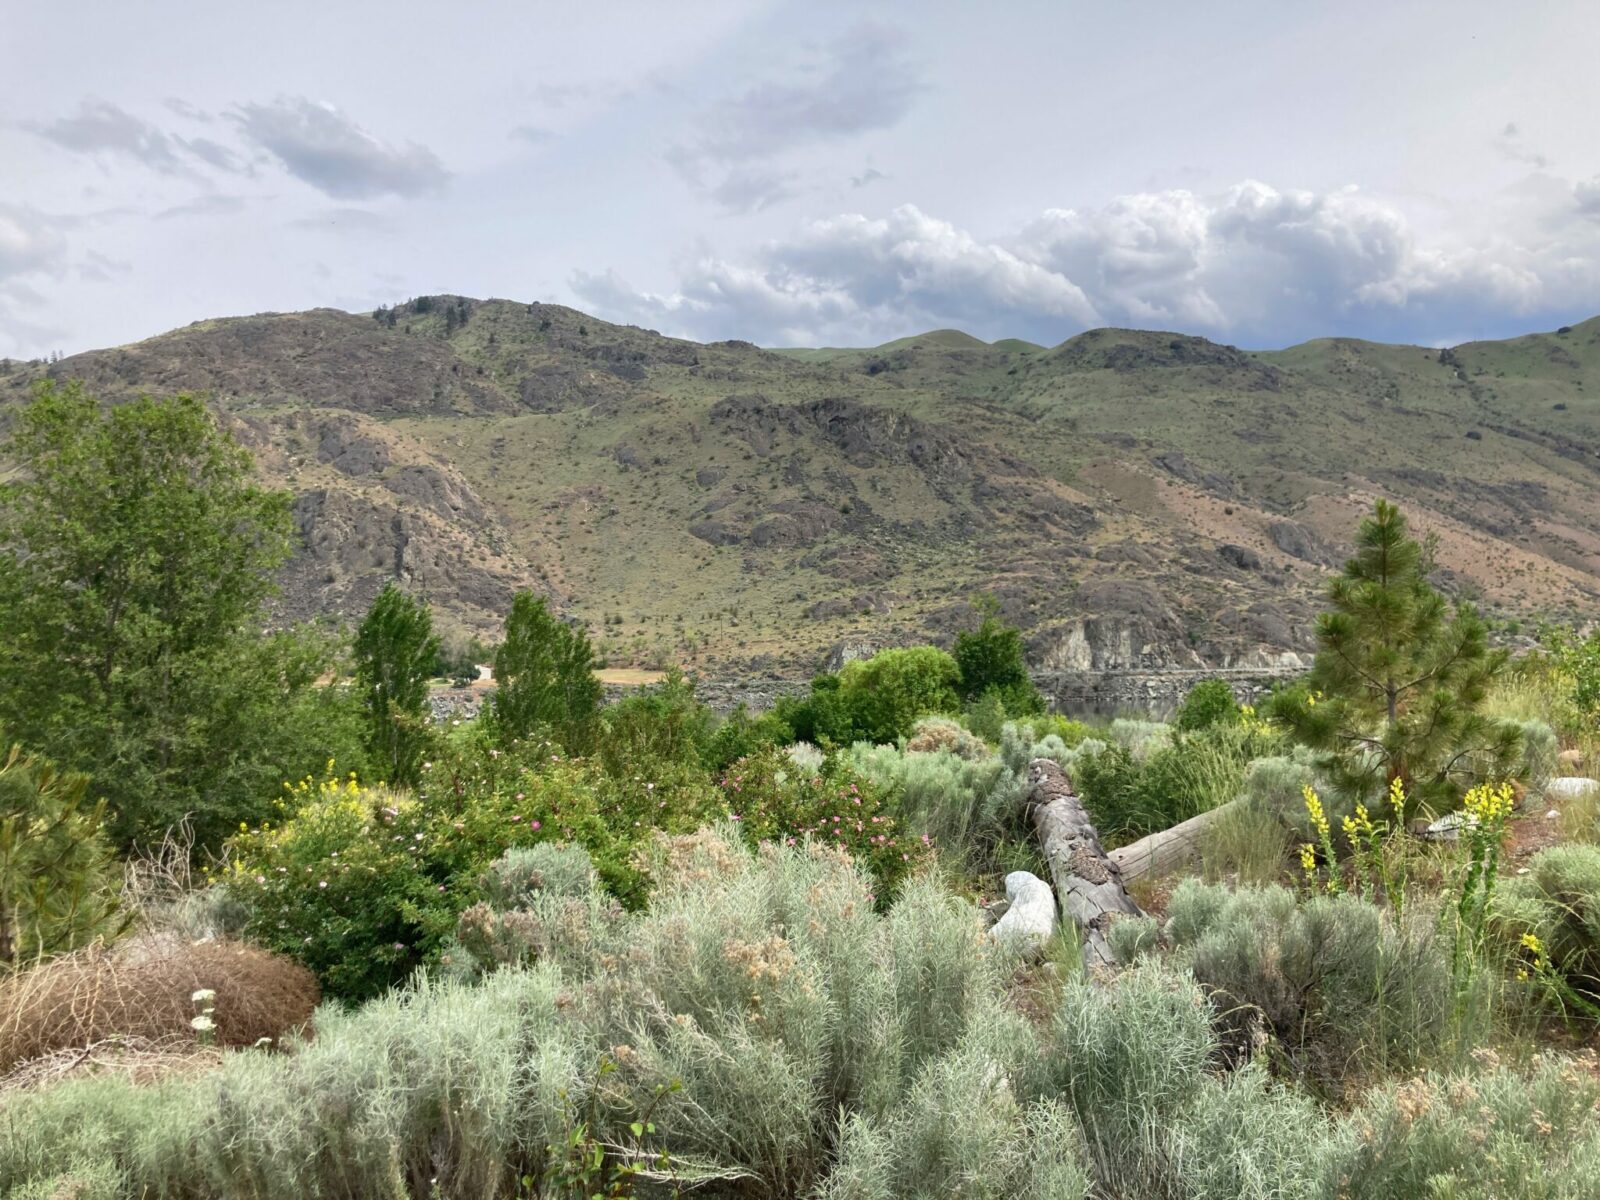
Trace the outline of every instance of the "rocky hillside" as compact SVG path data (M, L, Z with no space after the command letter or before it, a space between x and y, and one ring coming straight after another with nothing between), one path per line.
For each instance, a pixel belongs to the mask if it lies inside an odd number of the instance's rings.
M1358 514L1378 494L1398 499L1436 540L1440 580L1510 624L1534 615L1588 617L1600 598L1600 319L1548 334L1439 350L1334 339L1258 354L1175 334L1096 329L1051 348L940 331L871 349L768 351L737 341L701 345L602 322L565 307L436 296L368 315L325 310L203 322L143 342L41 365L0 367L0 401L16 403L38 377L81 378L108 400L141 392L203 391L254 451L265 477L294 489L302 547L282 582L288 612L356 614L389 577L425 591L456 625L492 631L516 587L535 586L587 620L613 662L665 660L805 672L842 647L947 635L969 617L968 596L989 590L1029 632L1038 665L1063 670L1272 664L1304 651L1325 573L1341 560Z

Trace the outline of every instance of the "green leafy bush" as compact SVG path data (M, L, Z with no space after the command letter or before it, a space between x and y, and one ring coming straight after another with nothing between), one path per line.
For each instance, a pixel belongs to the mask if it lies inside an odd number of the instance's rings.
M707 740L703 753L704 764L713 772L721 772L739 759L768 748L785 746L797 740L795 732L786 721L774 711L752 716L745 704L741 704L718 725Z
M856 857L879 881L881 896L892 896L906 876L928 856L928 838L913 835L901 826L892 790L855 771L844 754L827 755L817 766L799 763L786 751L768 750L733 764L720 780L726 811L752 845L769 840L792 846L809 837L836 846Z
M602 710L598 755L613 775L627 775L660 762L698 764L708 749L715 720L710 710L696 698L693 683L679 671L673 669L657 684L634 691Z
M721 810L718 793L697 767L680 767L617 780L596 762L551 755L547 744L517 744L504 751L475 737L424 768L415 795L362 787L352 778L286 788L280 824L268 823L235 836L228 888L250 911L249 933L264 945L294 956L317 972L328 995L345 1000L364 999L403 981L419 966L435 962L460 913L480 899L485 872L509 849L559 841L584 847L606 889L627 904L642 904L646 887L635 860L636 850L658 829L692 829Z
M928 646L882 650L870 659L848 662L837 675L822 675L813 680L807 697L784 697L774 709L776 717L791 729L796 738L817 744L847 745L859 739L890 744L911 736L918 718L933 714L954 714L961 708L957 688L960 673L954 659L944 651Z
M433 633L431 610L425 601L412 597L390 581L378 595L357 632L354 643L355 687L367 719L366 741L369 758L385 781L397 785L412 785L429 748L432 733L428 703L428 684L439 649L439 640Z
M1192 732L1207 729L1220 724L1235 724L1241 719L1241 712L1230 685L1224 679L1208 679L1195 684L1187 693L1174 718L1174 725L1179 731Z
M1019 717L1042 712L1045 705L1027 670L1020 631L1001 619L997 602L991 597L983 597L975 605L982 617L977 629L959 631L954 642L953 657L957 667L957 689L960 699L970 706L977 706L986 698L997 707L1002 721L1006 716Z
M593 652L586 631L561 621L549 611L546 600L526 591L517 593L506 622L505 637L494 658L494 672L497 688L485 711L486 722L506 744L538 734L550 735L571 752L582 752L591 746L602 697L601 685L593 672Z

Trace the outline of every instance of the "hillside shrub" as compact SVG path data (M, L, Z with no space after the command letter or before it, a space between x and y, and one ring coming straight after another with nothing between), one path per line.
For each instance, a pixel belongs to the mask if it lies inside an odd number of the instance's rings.
M799 765L784 751L768 750L733 764L719 781L726 811L752 846L768 840L791 846L811 837L847 851L871 871L884 898L892 896L900 884L929 854L928 838L914 835L902 826L892 783L885 785L855 770L848 754L830 754L814 767Z
M1449 947L1432 924L1419 920L1396 923L1371 904L1352 896L1314 897L1302 902L1282 887L1228 889L1186 878L1169 901L1167 933L1200 984L1212 994L1220 1035L1235 1055L1246 1053L1258 1028L1267 1034L1282 1067L1320 1089L1335 1089L1354 1065L1370 1069L1402 1069L1424 1063L1449 1037L1455 998Z
M1230 685L1224 679L1209 679L1197 683L1187 692L1174 717L1173 724L1176 729L1183 732L1193 732L1210 728L1219 724L1232 724L1241 720L1241 712Z
M1493 929L1500 934L1504 950L1527 972L1537 969L1540 955L1577 995L1578 1003L1600 1004L1600 845L1557 845L1538 852L1528 863L1527 873L1505 879L1494 901ZM1538 940L1538 952L1532 955L1522 939L1530 935ZM1600 1008L1586 1015L1600 1016Z
M1044 711L1044 701L1028 674L1020 631L1002 620L998 604L992 596L984 596L974 603L982 618L977 628L959 632L955 639L952 655L957 668L956 688L960 699L969 706L978 705L986 696L999 710L1001 719L1031 715Z
M626 904L642 904L646 890L634 854L656 829L689 830L722 811L718 793L697 766L658 765L652 776L611 777L597 762L552 755L547 744L517 744L504 751L473 738L463 740L442 760L426 765L414 795L360 786L354 779L306 781L284 791L282 824L266 824L235 836L227 888L251 913L247 931L264 945L292 956L314 969L330 997L361 1000L406 980L416 968L436 961L462 910L479 901L484 873L509 849L555 840L584 847L606 889Z

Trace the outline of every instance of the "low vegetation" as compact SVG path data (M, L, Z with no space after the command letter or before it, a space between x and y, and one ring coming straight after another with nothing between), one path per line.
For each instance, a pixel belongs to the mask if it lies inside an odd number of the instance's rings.
M157 581L125 592L108 684L98 657L52 663L63 694L117 704L113 743L161 793L125 793L114 753L30 708L32 651L0 660L0 694L20 745L0 770L0 1192L22 1197L612 1198L634 1196L880 1200L920 1197L1584 1197L1600 1191L1600 1073L1591 1049L1600 1016L1600 852L1583 765L1596 730L1585 692L1594 661L1571 634L1509 664L1472 611L1441 600L1397 511L1379 505L1336 585L1311 678L1252 708L1217 680L1195 686L1170 723L1137 717L1087 723L1040 711L1016 632L987 601L951 650L910 645L851 662L765 713L714 714L680 672L606 704L587 634L528 592L515 597L495 662L498 690L479 719L433 721L426 686L445 654L422 599L384 589L346 652L327 633L263 633L261 600L240 583L233 627L180 641L181 612ZM1137 881L1142 908L1105 930L1116 965L1085 971L1073 927L1028 948L988 936L1010 872L1048 874L1029 826L1030 767L1041 758L1060 763L1109 847L1189 824L1199 831L1177 877ZM46 393L30 420L56 437L0 538L0 601L46 631L52 588L116 608L102 576L47 577L51 506L134 490L125 510L181 499L105 451L104 417L72 392ZM193 542L248 572L264 528L216 514L269 513L216 431L154 401L118 420L215 485L193 520L220 523ZM319 686L285 686L252 711L261 727L222 747L219 704L260 673L297 681L311 645L329 648ZM165 661L194 689L196 732L174 737L172 697L139 709L129 690ZM136 523L107 544L131 564L147 564L151 532ZM320 713L328 729L291 753L286 740Z

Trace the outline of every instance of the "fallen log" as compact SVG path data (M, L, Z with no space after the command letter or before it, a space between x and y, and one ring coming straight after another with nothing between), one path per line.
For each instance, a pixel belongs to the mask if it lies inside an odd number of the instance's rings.
M1142 916L1142 909L1127 895L1118 865L1105 854L1091 820L1059 764L1049 759L1034 759L1029 768L1029 812L1064 915L1083 932L1085 965L1115 964L1105 937L1111 922L1119 916Z
M1147 876L1162 877L1190 864L1199 856L1201 838L1207 824L1238 801L1232 801L1201 813L1171 828L1155 833L1128 845L1108 852L1108 858L1118 866L1125 884Z

